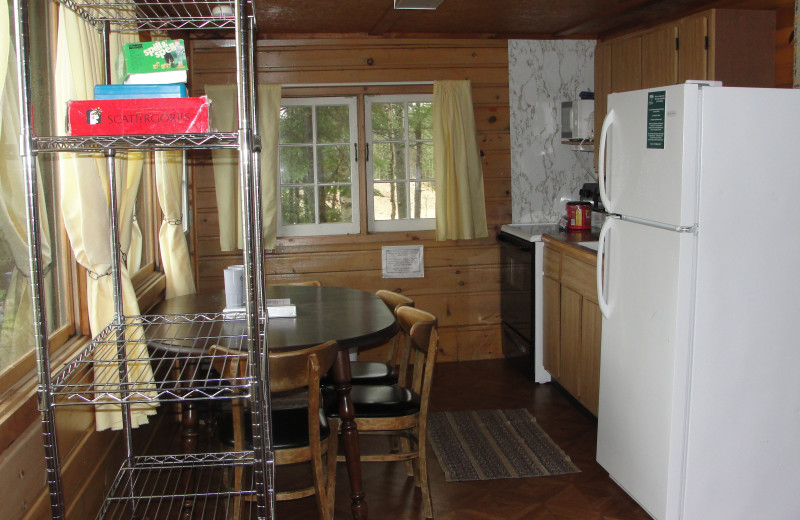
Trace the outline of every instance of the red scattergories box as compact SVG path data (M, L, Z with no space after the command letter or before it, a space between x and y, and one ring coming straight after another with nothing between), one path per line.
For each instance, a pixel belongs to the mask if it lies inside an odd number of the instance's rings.
M209 104L206 96L191 98L158 98L136 99L94 100L78 100L68 102L68 133L73 136L100 135L168 134L179 133L205 133L209 131Z

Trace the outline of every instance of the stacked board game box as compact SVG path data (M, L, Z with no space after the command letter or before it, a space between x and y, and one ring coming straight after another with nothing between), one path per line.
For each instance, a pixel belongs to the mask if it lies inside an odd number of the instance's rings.
M108 135L153 134L194 133L205 133L209 131L209 104L206 96L201 97L89 100L69 101L68 106L68 130L70 135L77 136Z
M94 90L94 100L117 99L167 98L175 98L186 97L186 88L184 84L180 83L173 84L146 84L114 85L95 85Z
M118 83L131 84L148 84L185 83L187 79L187 61L183 40L160 40L149 42L141 42L125 44L119 56L117 69Z

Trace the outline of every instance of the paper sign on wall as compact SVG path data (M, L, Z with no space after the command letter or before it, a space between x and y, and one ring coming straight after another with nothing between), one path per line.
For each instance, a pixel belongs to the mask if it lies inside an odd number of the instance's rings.
M383 278L424 278L424 251L422 245L412 245L410 246L382 246L382 262Z

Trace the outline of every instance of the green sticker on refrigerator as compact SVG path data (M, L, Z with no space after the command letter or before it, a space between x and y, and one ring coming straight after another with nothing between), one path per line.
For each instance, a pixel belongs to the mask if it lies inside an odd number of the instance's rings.
M664 149L665 131L666 95L666 91L654 91L648 93L647 124L647 149Z

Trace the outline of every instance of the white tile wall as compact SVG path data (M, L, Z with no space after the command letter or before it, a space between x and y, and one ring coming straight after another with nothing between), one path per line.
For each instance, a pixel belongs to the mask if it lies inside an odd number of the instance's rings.
M591 40L510 40L509 45L509 82L510 110L512 221L516 223L556 222L564 212L566 200L578 199L578 191L583 183L596 181L592 152L576 152L560 142L560 102L577 98L580 91L594 91L594 56L595 42Z

